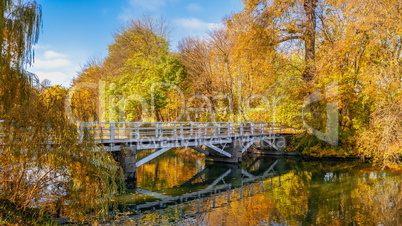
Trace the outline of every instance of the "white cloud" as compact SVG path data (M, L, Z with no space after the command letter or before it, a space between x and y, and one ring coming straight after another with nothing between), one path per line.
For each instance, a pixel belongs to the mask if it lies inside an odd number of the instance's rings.
M60 53L59 53L49 50L51 51L45 51L44 55L45 59L63 58L65 58L68 56Z
M174 20L175 24L180 27L188 30L194 35L202 34L214 29L215 28L219 27L221 25L218 23L208 23L203 21L196 18L180 18Z
M203 7L198 4L194 3L191 3L186 6L187 11L192 12L199 12L203 10Z
M34 67L38 69L52 69L64 67L67 67L72 65L72 63L70 60L61 58L51 59L47 59L46 55L44 58L44 60L40 59L35 60Z
M46 45L43 45L35 44L34 47L35 50L43 49L47 49L50 48Z
M34 63L34 68L38 70L43 70L59 68L67 67L71 67L72 63L69 59L67 55L50 50L47 50L37 57Z
M52 85L61 85L67 87L68 87L72 79L72 77L65 73L60 71L55 71L47 72L41 71L37 71L35 72L34 72L39 78L40 81L42 81L45 79L46 79L50 80Z
M50 80L52 85L62 85L68 87L72 79L76 74L77 69L74 67L74 63L70 60L68 55L51 50L45 50L48 48L38 48L40 54L36 54L36 58L34 64L29 70L30 71L38 76L40 81L46 79Z

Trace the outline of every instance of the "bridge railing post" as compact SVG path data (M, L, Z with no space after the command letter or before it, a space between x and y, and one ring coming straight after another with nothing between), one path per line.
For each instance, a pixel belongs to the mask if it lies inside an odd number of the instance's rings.
M110 132L110 141L113 142L114 142L115 138L115 124L116 123L112 122L110 124L109 122Z
M76 126L78 126L79 136L79 142L81 143L83 141L84 137L84 132L82 123L81 122Z
M139 139L140 137L140 133L139 128L140 124L135 124L135 133L136 139Z
M159 125L159 134L160 138L163 138L165 133L167 132L163 130L165 129L163 128L164 126L162 123L157 125Z
M161 133L159 131L159 123L156 123L154 127L154 131L155 129L154 134L156 138L157 138L161 137Z
M250 124L251 134L254 135L255 131L253 130L255 130L254 126L255 128L255 125L252 121Z
M156 123L154 127L156 127L156 131L157 135L156 138L161 138L165 136L167 134L169 134L168 130L164 124L165 123Z

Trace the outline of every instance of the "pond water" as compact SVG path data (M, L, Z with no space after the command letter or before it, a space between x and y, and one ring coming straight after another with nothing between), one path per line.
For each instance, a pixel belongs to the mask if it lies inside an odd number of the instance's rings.
M205 163L202 156L188 149L178 149L164 154L151 162L140 167L137 173L137 188L129 190L128 194L120 197L120 212L114 224L131 225L312 225L402 225L402 173L383 170L358 161L318 161L264 156L259 158L250 156L240 165L232 165L217 163L213 164Z

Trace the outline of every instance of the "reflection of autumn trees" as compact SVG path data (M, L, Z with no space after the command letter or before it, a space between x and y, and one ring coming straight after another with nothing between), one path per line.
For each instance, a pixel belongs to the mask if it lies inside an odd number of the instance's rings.
M274 223L284 223L290 225L296 225L302 221L307 212L307 204L308 192L303 183L302 177L293 172L288 173L288 174L281 176L280 181L278 177L273 178L273 188L270 190L271 179L264 181L264 189L267 191L254 196L245 198L238 201L231 202L227 207L220 208L207 214L208 216L204 218L208 223L208 225L256 225Z
M232 202L229 206L222 208L217 209L207 214L206 215L203 220L209 225L237 225L241 226L246 225L260 225L263 219L270 218L274 211L273 210L272 200L264 194L258 194L258 195L251 197L244 198L239 201Z
M159 190L163 188L168 188L183 184L185 182L193 177L197 172L201 171L202 166L200 161L193 158L198 157L199 154L194 151L190 149L178 149L176 150L172 150L167 153L163 156L163 160L159 159L156 159L150 163L142 166L137 169L137 185L140 187L152 190ZM177 157L171 152L173 152L178 155L183 157L179 162Z
M223 205L218 208L211 208L211 200L202 202L208 204L202 208L207 211L196 217L195 222L211 225L251 225L279 223L289 225L298 225L302 223L318 225L347 225L351 224L360 225L378 224L389 225L401 225L402 188L400 173L382 172L375 168L368 168L358 167L354 162L334 163L301 162L294 165L293 170L286 174L272 178L273 188L269 177L264 183L264 192L256 192L260 184L254 186L254 191L256 195L238 200L239 192L233 189L231 202ZM168 162L172 164L172 159L158 166L167 170L163 177L170 176L172 181L177 181L178 175L166 166ZM168 221L169 215L163 215L158 217ZM243 192L250 192L250 187ZM151 218L158 219L154 214ZM173 165L181 168L185 166ZM154 170L156 166L150 165ZM187 177L191 177L191 172Z
M276 211L272 220L279 222L285 222L291 225L297 224L297 222L301 222L307 213L308 207L308 199L310 195L308 188L306 183L304 183L303 177L311 178L311 173L307 172L301 172L299 175L295 172L291 172L281 177L281 184L274 187L270 194L272 201L275 207Z
M260 182L252 185L245 185L243 194L249 194L254 188L252 197L245 195L243 199L239 199L239 189L231 191L231 202L227 203L227 194L220 195L216 200L218 208L212 208L212 197L202 199L202 213L194 217L195 219L188 221L196 224L213 225L248 225L275 224L298 225L303 223L317 225L368 225L372 224L395 225L401 224L402 188L400 174L387 171L381 171L377 168L367 168L359 163L351 162L300 162L288 161L293 170L279 177L269 178L262 182L264 186L264 191L260 190ZM151 171L156 170L162 180L156 184L160 187L169 183L170 187L181 183L182 179L192 177L195 172L179 173L174 172L173 166L186 170L187 167L168 157L166 162L160 161L158 166L152 164L143 169L145 173L155 176ZM182 207L176 206L167 213L157 214L143 214L141 222L168 222L171 217L178 218L181 207L188 214L193 214L196 209L196 201L186 204ZM165 174L161 172L167 170Z
M358 224L365 225L371 224L382 225L402 225L402 194L401 175L391 175L384 173L367 173L364 177L359 179L357 184L358 186L352 192L352 196L356 201L354 205L357 210L354 219Z
M400 177L390 175L386 177L381 177L379 173L340 173L322 177L320 181L312 181L314 173L305 172L299 173L291 172L281 177L282 181L280 186L268 191L263 195L254 196L240 201L231 203L229 206L207 213L209 225L214 225L215 220L220 219L221 225L254 225L262 223L260 222L282 223L289 225L297 225L303 222L308 224L323 225L345 225L349 224L364 225L374 224L393 225L401 225L402 203L402 197Z

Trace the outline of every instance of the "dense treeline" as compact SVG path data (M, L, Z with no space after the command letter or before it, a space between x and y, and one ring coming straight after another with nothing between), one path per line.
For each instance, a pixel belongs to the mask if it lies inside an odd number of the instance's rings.
M99 98L99 103L92 103L79 108L95 110L98 120L115 121L161 120L166 121L277 121L302 129L308 128L308 132L299 137L293 149L312 156L356 156L369 157L382 166L400 165L402 152L402 115L401 94L402 42L401 3L396 0L379 1L307 0L288 1L284 0L243 0L244 6L242 11L226 17L219 28L214 29L207 37L186 37L179 43L177 54L169 49L167 26L161 21L145 18L131 21L129 25L116 34L115 43L109 46L109 54L102 63L89 64L74 83L90 82L97 89L85 88L80 91ZM75 112L78 118L85 114L85 110Z
M108 214L110 202L118 187L117 165L108 153L98 148L86 135L82 142L77 142L75 121L278 121L307 131L297 137L291 149L313 156L357 156L372 158L377 165L393 167L402 165L402 3L398 0L358 0L354 1L336 0L243 0L244 6L242 11L226 17L221 24L206 37L187 37L179 43L177 52L171 51L168 37L169 29L165 22L145 17L132 21L116 34L114 43L109 46L109 55L101 62L91 62L79 75L70 90L60 87L37 87L35 76L25 70L33 58L32 45L37 42L41 23L41 7L34 1L3 0L0 6L0 116L4 121L1 126L1 140L0 171L0 222L22 223L43 223L45 212L54 216L64 216L76 221L93 220ZM46 145L49 139L53 140L53 145Z

